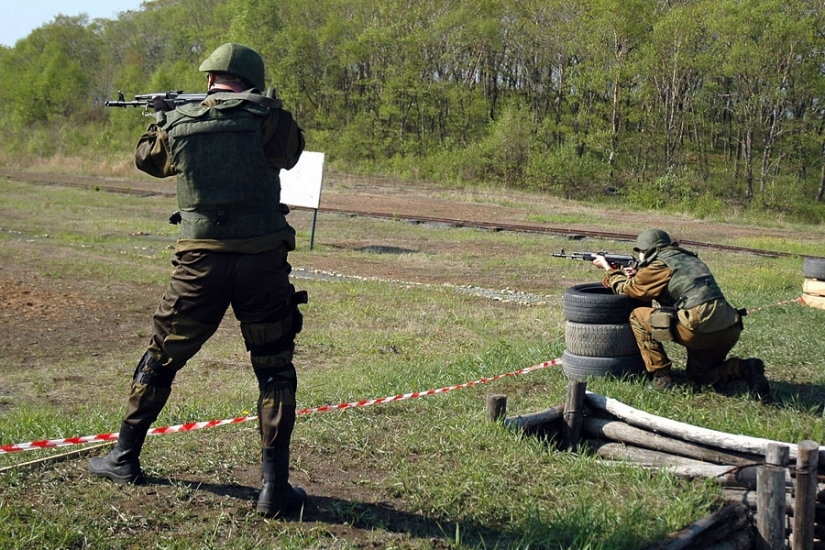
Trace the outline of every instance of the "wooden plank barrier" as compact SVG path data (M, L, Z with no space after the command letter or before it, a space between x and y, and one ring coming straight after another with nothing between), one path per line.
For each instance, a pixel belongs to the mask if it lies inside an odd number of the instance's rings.
M576 451L585 448L608 460L632 462L646 468L658 469L681 477L715 479L723 488L727 504L708 516L645 550L825 550L825 484L825 475L819 475L820 468L825 467L824 450L817 442L805 440L795 444L715 431L675 421L638 410L612 399L586 391L586 382L570 380L565 403L534 413L504 418L503 425L510 429L547 434L556 439L560 450ZM492 419L507 409L490 405L488 397L488 416Z

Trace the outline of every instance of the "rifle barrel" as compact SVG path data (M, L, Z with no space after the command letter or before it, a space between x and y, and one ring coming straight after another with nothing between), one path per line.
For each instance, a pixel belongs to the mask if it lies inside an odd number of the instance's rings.
M207 97L207 93L193 93L185 94L179 91L159 92L144 94L138 94L134 96L134 101L125 101L122 92L118 91L118 100L108 100L104 103L106 107L143 107L147 109L160 110L166 111L175 109L177 106L189 103L199 103Z
M625 266L632 266L636 263L636 259L631 255L615 254L601 251L597 252L574 252L567 255L563 249L560 253L554 253L550 256L570 259L588 261L593 261L596 256L604 256L610 264Z
M108 100L105 102L105 106L110 107L137 107L144 106L146 102L132 101L112 100Z

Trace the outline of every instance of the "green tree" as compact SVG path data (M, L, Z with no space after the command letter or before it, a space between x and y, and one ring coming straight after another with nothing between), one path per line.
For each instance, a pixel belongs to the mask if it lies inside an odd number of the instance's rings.
M777 149L791 119L788 94L801 59L799 52L803 48L804 26L810 24L804 15L805 10L798 10L799 4L782 0L726 0L718 3L709 19L712 33L717 37L715 58L719 61L714 77L725 83L720 88L724 91L731 117L735 122L734 128L744 164L745 196L751 199L754 195L755 171L759 171L759 191L764 193L767 179L778 170L778 164L785 154Z
M701 118L700 105L696 104L697 96L703 85L706 72L701 65L708 41L702 16L705 7L698 4L678 4L669 9L658 18L650 35L650 40L642 49L640 70L650 107L651 118L649 127L657 142L662 149L662 172L669 173L685 163L679 154L692 129L697 140L697 148L702 147L698 142L699 122Z
M71 17L59 16L52 22L37 29L27 37L18 41L14 47L6 50L0 58L0 69L5 74L15 76L8 79L0 91L0 107L6 120L16 129L35 123L59 122L87 111L94 75L99 69L100 44L97 35L88 26L88 18L84 16Z

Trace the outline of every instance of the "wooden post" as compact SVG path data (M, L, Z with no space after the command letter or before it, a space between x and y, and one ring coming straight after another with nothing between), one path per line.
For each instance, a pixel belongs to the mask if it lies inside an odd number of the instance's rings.
M786 546L785 526L786 522L786 493L785 482L786 470L789 460L789 447L776 443L769 443L766 448L765 463L757 468L757 525L758 535L756 541L756 550L785 550Z
M819 446L817 442L805 440L798 444L798 456L796 466L795 495L795 503L791 541L791 550L812 550L814 546L814 535L818 461L819 455Z
M581 437L586 389L586 382L572 380L568 383L567 394L563 416L564 420L563 431L563 448L576 451Z
M507 401L506 395L497 394L487 395L486 404L486 411L489 422L496 422L506 417Z
M787 467L789 462L790 454L790 450L788 446L777 443L768 443L766 447L765 460L766 464L774 466Z

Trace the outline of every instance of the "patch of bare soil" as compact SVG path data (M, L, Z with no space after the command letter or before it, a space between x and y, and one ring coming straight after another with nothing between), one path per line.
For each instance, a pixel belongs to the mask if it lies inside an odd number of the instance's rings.
M63 358L81 342L89 354L96 355L114 341L130 346L136 343L138 333L145 330L152 310L150 305L135 297L135 288L109 288L106 295L93 294L81 284L54 281L28 267L10 263L0 267L0 328L4 335L4 358L15 357L20 366L26 366L31 356Z

